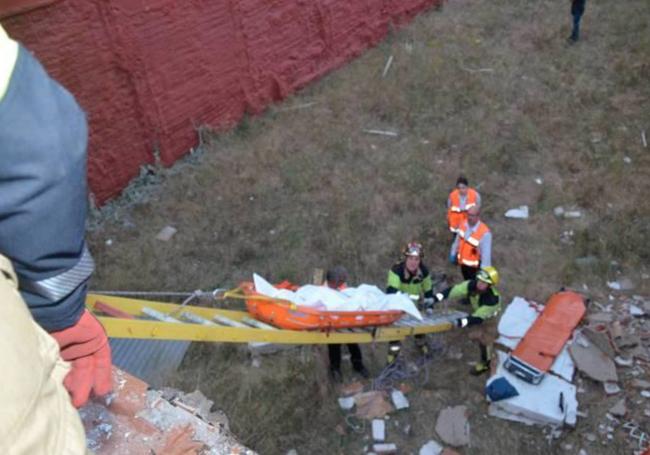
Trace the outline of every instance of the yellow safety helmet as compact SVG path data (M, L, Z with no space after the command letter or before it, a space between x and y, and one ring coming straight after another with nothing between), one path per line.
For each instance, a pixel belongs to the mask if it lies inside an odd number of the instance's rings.
M497 285L500 279L499 274L496 268L491 266L487 266L480 269L476 276L477 279L491 285Z

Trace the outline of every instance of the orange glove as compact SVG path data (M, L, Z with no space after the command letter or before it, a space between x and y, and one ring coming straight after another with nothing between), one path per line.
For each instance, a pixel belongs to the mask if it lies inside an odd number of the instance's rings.
M98 397L110 392L112 388L112 376L111 353L106 334L101 324L87 309L76 324L63 330L49 333L59 344L61 357L65 360L71 362L72 370L65 376L64 385L71 395L73 405L78 408L86 404L92 390Z

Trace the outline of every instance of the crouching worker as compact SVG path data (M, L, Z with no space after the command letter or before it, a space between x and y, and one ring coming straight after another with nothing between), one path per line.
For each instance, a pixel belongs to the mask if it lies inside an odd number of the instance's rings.
M339 266L328 270L326 274L326 284L330 289L341 290L346 289L348 276L347 270L343 266ZM328 344L330 368L330 376L334 382L342 382L341 363L341 344ZM362 353L359 345L355 343L346 344L351 357L352 368L364 378L369 378L369 373L363 364L362 357Z
M470 316L458 319L454 322L459 328L470 327L468 338L479 343L481 360L470 373L474 375L479 375L489 370L493 348L493 344L497 336L497 317L501 309L501 298L495 286L499 283L499 275L497 269L490 266L479 269L475 279L464 281L436 294L435 300L439 302L445 299L460 299L471 304L472 312Z
M401 291L406 294L416 303L422 299L426 307L433 303L433 285L429 269L422 263L423 255L422 244L411 242L404 248L403 253L404 259L400 262L396 263L390 270L388 274L386 294L393 294ZM389 345L387 360L389 364L395 361L398 356L401 349L401 341L391 341ZM428 347L426 343L426 339L424 335L415 335L416 345L424 355L428 354Z

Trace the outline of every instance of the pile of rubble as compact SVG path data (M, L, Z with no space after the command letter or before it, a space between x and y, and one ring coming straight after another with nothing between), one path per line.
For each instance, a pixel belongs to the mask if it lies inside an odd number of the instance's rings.
M398 388L387 391L379 390L373 390L365 391L363 383L355 382L341 388L342 396L338 398L339 406L347 413L346 422L355 432L364 433L368 427L373 443L363 449L367 455L392 454L399 453L398 447L394 442L390 442L389 428L408 436L411 431L410 425L405 425L401 427L398 419L391 419L391 415L409 409L410 404L406 395L412 388L403 382ZM467 446L470 442L470 431L466 406L456 406L442 409L436 422L435 429L438 438L447 446L456 447ZM434 439L430 439L419 449L419 455L458 455L456 451L449 447L445 447ZM340 426L335 430L341 434L345 434L346 429ZM387 424L392 420L393 425Z
M147 384L123 371L114 368L113 373L114 393L104 402L94 400L79 411L86 431L88 449L99 455L104 454L151 454L168 455L186 453L221 455L231 454L254 455L254 452L241 445L229 431L227 418L222 412L211 412L213 402L209 400L198 390L188 395L175 389L151 390Z
M609 446L616 440L617 447L626 446L630 453L643 453L650 445L650 436L643 429L650 416L650 383L647 379L649 357L648 344L650 340L650 302L639 296L617 298L610 295L608 305L591 302L582 324L576 329L539 384L534 385L513 374L504 367L509 352L515 348L545 307L516 297L504 313L499 324L499 338L497 343L506 349L498 352L498 361L487 386L498 379L505 380L514 392L504 399L495 399L489 406L489 415L523 423L543 425L550 429L548 436L550 440L561 437L563 428L576 426L578 417L589 418L589 425L595 430L580 435L583 446L579 453L585 455L593 445ZM608 409L579 409L578 398L588 392L602 395L602 399L591 400L599 404L605 402ZM602 387L600 393L595 385Z

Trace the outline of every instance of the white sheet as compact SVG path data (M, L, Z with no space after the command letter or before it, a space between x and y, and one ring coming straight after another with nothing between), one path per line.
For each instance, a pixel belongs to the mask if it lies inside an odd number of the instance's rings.
M297 305L306 306L327 311L376 311L397 310L402 311L420 320L422 316L415 305L407 295L402 293L392 294L384 294L377 286L363 284L358 287L349 287L342 291L338 291L324 286L308 285L300 287L296 292L276 288L259 275L255 274L253 276L256 291L260 294L273 298L284 299Z

